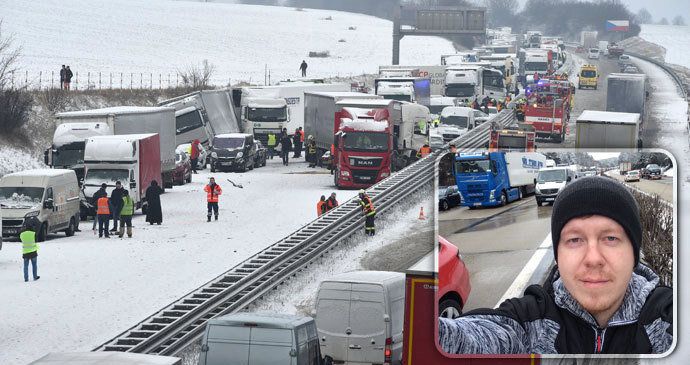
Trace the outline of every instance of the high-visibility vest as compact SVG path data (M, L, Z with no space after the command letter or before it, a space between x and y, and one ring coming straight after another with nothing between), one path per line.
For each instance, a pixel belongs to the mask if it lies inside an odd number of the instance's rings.
M333 200L329 198L329 199L326 200L327 204L327 210L329 210L333 209L339 205L338 201L334 199Z
M271 134L268 134L268 139L267 143L269 147L274 147L276 144L276 137L273 133L269 133Z
M417 155L422 158L428 156L431 152L431 148L427 146L422 146L424 147L421 147Z
M222 193L222 190L220 186L216 184L214 189L211 189L211 185L207 185L204 187L204 191L207 192L207 202L216 203L219 201L219 195L223 194Z
M362 208L366 216L370 216L375 214L375 209L371 200L368 196L365 195L364 198L360 198L360 205Z
M132 216L134 212L134 204L133 200L130 196L127 196L123 197L123 206L120 213L121 216Z
M308 152L311 154L315 154L316 152L316 146L315 142L312 142L308 144Z
M317 208L317 216L319 216L325 213L326 211L326 201L319 200L319 201L316 206Z
M108 215L110 214L109 203L109 199L106 197L102 197L98 199L97 204L97 214L100 215Z
M36 232L29 230L20 233L20 239L22 243L22 254L26 254L34 252L37 252L38 248L38 244L36 242Z
M300 142L304 142L304 131L302 130L299 131L300 137Z

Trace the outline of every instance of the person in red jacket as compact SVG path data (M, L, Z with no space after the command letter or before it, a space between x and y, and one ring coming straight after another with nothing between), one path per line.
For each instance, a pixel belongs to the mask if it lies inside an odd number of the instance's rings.
M200 142L197 138L191 144L191 151L190 155L192 170L194 174L197 174L198 158L199 158L200 150L199 146Z
M207 216L207 222L211 221L212 210L216 221L218 220L219 212L219 208L218 204L219 200L219 196L222 194L222 190L220 186L215 183L214 177L210 177L209 182L204 188L204 190L207 194L207 207L208 211Z
M316 207L317 209L317 216L320 216L326 213L327 211L327 203L326 199L324 195L322 195L317 203Z
M336 208L339 205L337 200L336 199L336 193L334 192L332 192L330 196L327 200L326 205L326 211L329 211Z

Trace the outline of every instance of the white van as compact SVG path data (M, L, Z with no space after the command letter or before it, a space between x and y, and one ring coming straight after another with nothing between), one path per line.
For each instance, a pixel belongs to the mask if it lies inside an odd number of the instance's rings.
M597 48L590 48L588 51L588 59L599 59L600 53L599 49Z
M321 282L316 299L316 321L321 347L321 352L326 359L326 363L367 364L401 363L402 359L405 283L405 275L401 273L381 271L353 271L335 276Z
M35 169L4 175L0 181L0 200L3 210L2 236L18 236L27 218L35 217L41 224L40 229L37 233L37 241L44 241L49 233L64 231L67 236L73 236L78 227L79 221L79 188L76 175L73 170L59 169Z
M573 169L567 166L559 166L555 167L543 168L539 170L537 178L535 180L535 194L537 205L540 206L545 202L553 204L558 194L564 187L572 182L575 178L575 173Z
M235 313L210 320L206 326L199 358L199 365L249 365L272 364L297 365L320 365L322 361L315 322L312 318L293 315L266 313Z

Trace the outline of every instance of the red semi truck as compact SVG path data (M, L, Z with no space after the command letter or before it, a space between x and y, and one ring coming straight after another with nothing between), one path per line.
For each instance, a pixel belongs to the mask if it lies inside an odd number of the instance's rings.
M393 140L393 125L387 109L366 109L346 107L335 113L334 134L334 145L335 185L339 188L366 188L391 175L391 160L394 149Z

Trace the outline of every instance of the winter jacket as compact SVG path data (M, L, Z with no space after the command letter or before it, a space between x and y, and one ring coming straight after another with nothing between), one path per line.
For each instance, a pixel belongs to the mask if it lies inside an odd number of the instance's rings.
M218 203L219 201L219 195L223 194L222 193L222 190L220 186L216 184L212 185L209 184L204 187L204 190L207 194L207 202L214 203Z
M286 134L281 138L280 142L281 144L281 148L283 152L291 151L292 149L292 141L290 137Z
M70 83L73 76L71 69L67 68L65 72L64 82Z
M196 159L198 158L200 153L199 144L200 142L197 140L195 140L191 145L190 158L192 159Z
M125 189L123 188L116 188L111 192L110 202L113 208L117 211L118 211L122 208L123 202L122 197L123 199Z
M650 268L640 264L635 269L621 306L609 321L606 328L599 328L593 316L581 307L565 288L555 268L544 286L536 285L528 286L523 297L506 300L496 309L477 309L464 314L456 319L439 318L439 340L443 351L456 354L591 354L595 353L610 354L636 354L663 353L669 349L673 341L673 289L663 286L658 286L659 278Z
M334 198L330 197L326 200L327 204L326 202L327 211L329 211L335 208L339 205L337 200Z

